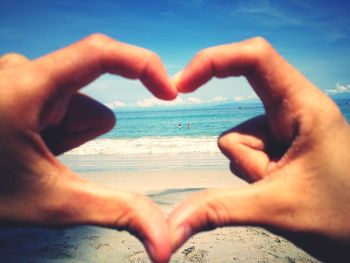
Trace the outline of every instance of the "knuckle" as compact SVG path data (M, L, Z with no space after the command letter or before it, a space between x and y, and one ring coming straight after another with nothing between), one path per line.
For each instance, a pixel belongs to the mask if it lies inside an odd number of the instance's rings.
M310 123L309 129L311 130L318 126L323 125L327 127L332 127L332 129L338 125L343 125L345 119L343 114L340 109L337 105L332 99L327 96L324 96L306 106L310 114L306 116L303 116L304 119L308 119L308 121L304 121L304 127L306 123ZM324 106L320 109L319 105L323 105Z
M157 55L159 54L157 54L153 51L148 51L148 53L149 59L154 60L160 60L160 57Z
M145 66L151 65L153 63L160 63L161 60L158 54L157 55L154 51L146 50L145 51Z
M261 52L266 52L270 50L271 48L271 46L269 42L264 38L260 36L251 39L251 43L255 49Z
M214 59L214 53L216 49L212 47L211 47L204 49L197 53L194 58L193 61L198 64L204 65L204 67L206 67L211 71L211 75L213 76L220 77L220 75L217 69L217 66Z
M138 228L143 220L140 211L141 211L145 209L147 210L149 205L147 201L148 201L144 196L138 193L131 193L129 198L128 199L129 201L124 205L123 209L123 213L120 214L123 216L119 216L116 225L123 226L132 231Z
M248 46L247 44L248 51L247 49L248 53L252 55L252 61L254 65L255 65L261 62L259 61L264 61L270 56L274 49L273 48L269 42L264 38L260 36L248 40Z
M140 210L141 209L146 209L146 205L147 207L149 204L149 200L143 195L139 193L134 192L130 192L129 195L129 196L126 200L128 201L125 207L126 211L128 211L128 213L137 214Z
M0 57L0 66L12 65L16 65L30 61L26 58L26 57L18 53L9 53Z
M109 212L110 216L107 216L107 225L110 225L118 229L132 229L133 227L132 223L135 218L137 214L138 208L136 203L137 203L137 195L131 192L124 192L124 190L120 196L119 194L117 199L115 199L117 209L113 209Z
M102 68L99 70L103 71L104 64L103 62L108 54L112 53L111 52L107 52L113 47L113 42L115 45L115 41L109 37L103 34L99 33L95 33L87 37L80 42L79 42L82 46L79 47L79 53L84 55L82 57L82 61L83 59L88 57L93 58L96 60L96 65L100 66Z
M252 43L258 47L260 47L264 48L268 46L269 46L269 42L263 37L261 36L257 36L251 39Z
M206 48L200 51L195 55L195 59L198 60L206 60L210 58L212 52L212 48Z
M6 54L0 57L0 59L5 61L8 60L27 60L27 58L21 54L17 53L10 53Z
M109 47L109 46L114 40L109 37L106 35L99 33L95 33L91 35L82 40L83 45L86 45L88 48L90 54L90 52L92 53L104 50Z
M91 45L95 45L98 46L102 45L111 40L109 37L103 34L99 33L94 33L84 39L84 41Z
M206 219L206 229L210 230L211 229L215 229L216 227L224 225L226 221L226 217L225 215L227 211L225 210L227 210L224 204L217 199L219 198L214 198L218 195L216 191L211 189L208 189L203 192L203 198L205 201L206 210L205 208Z
M161 60L159 56L154 52L146 49L143 49L143 53L141 53L143 58L143 62L140 66L135 77L136 78L144 79L143 78L150 73L150 71L154 70L154 65L159 64L161 64Z

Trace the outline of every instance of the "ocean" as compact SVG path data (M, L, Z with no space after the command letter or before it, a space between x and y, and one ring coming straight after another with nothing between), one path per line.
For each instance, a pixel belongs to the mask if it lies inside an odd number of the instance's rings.
M187 196L199 190L207 184L212 187L217 183L226 187L231 186L236 182L229 176L228 162L219 151L216 144L217 136L222 132L246 120L264 112L260 103L238 103L234 104L192 109L117 111L118 125L110 132L59 157L64 163L87 179L113 187L131 190L147 194L165 211L170 211ZM31 227L9 228L2 227L0 231L0 252L2 262L112 262L148 262L146 254L140 242L126 232L118 232L114 230L91 226L79 226L68 228L37 228ZM232 258L236 258L239 262L254 261L269 261L273 259L291 261L318 262L288 242L261 229L249 227L236 228L223 228L196 236L183 248L195 247L208 253L208 263L219 256L225 262L232 262ZM348 121L350 121L350 99L337 101ZM180 249L172 258L174 262L184 262L184 250ZM169 173L169 169L185 169L184 174L177 170ZM198 168L202 169L189 174L188 169ZM153 173L153 171L165 168L167 172ZM217 171L221 168L225 169L224 173ZM204 169L215 169L204 173ZM178 127L181 122L182 128Z
M94 172L98 171L109 172L147 170L189 168L201 167L205 169L216 168L227 168L229 162L221 155L217 145L217 138L223 132L251 118L265 113L261 102L254 102L241 102L211 106L191 108L171 108L127 110L116 110L117 124L110 132L67 153L60 157L61 161L77 172ZM350 123L350 96L334 99Z

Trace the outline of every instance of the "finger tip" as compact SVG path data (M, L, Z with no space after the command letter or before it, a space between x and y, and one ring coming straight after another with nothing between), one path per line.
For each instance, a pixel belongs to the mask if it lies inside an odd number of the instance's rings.
M232 133L225 132L220 135L217 140L217 144L220 150L225 154L227 150L227 149L231 149L232 144L233 146L237 144L237 141L236 144L233 142L232 136L233 137Z
M184 70L181 70L179 71L173 75L171 79L172 79L172 81L176 87L177 87L182 75L183 71Z
M146 250L152 262L160 263L164 263L169 262L171 255L172 251L171 248L170 243L166 241L162 241L163 242L152 243L150 242L146 242L145 245Z
M144 243L147 252L151 260L158 263L169 262L172 253L171 244L171 240L169 230L169 228L163 215L159 214L150 220L151 226L147 228L148 233L148 237Z
M175 86L174 85L167 95L168 96L164 99L169 100L171 100L169 101L176 99L178 95L178 92Z
M154 92L152 92L154 95L160 99L170 101L176 99L178 95L178 91L174 84L172 83L170 83L166 88L163 92L157 94Z
M182 82L183 74L184 70L180 70L180 71L173 75L172 80L173 84L177 91L178 92L184 93L188 93L192 91L190 90L183 85L183 80Z

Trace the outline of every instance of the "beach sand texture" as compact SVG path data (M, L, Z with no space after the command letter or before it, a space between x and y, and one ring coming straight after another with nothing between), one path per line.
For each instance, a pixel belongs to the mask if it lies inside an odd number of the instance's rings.
M129 262L133 263L142 262L150 262L141 243L135 238L126 232L90 226L81 226L70 228L47 229L35 228L2 228L0 232L0 262ZM298 262L319 262L286 240L270 233L264 229L252 227L227 227L199 234L191 238L173 255L171 262L194 262L198 263L207 262L283 262L287 263ZM209 187L213 188L228 187L241 187L244 183L230 174L227 169L199 170L182 170L176 169L171 171L112 173L87 173L82 176L87 179L113 187L145 193L160 205L165 214L169 214L181 200L193 193Z

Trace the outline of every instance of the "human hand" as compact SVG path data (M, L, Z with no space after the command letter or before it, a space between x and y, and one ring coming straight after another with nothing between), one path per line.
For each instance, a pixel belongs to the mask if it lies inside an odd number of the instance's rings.
M110 190L86 181L61 164L54 156L71 149L97 136L106 132L114 126L115 120L113 113L102 104L78 92L78 90L106 72L133 79L139 79L156 96L163 99L173 99L177 93L158 57L152 52L116 41L101 35L93 35L73 45L34 61L29 61L23 56L12 54L1 57L0 63L0 217L2 223L12 223L47 226L60 226L80 224L91 224L120 229L126 229L137 236L145 245L152 260L156 262L167 262L171 253L170 239L166 222L160 209L145 196L131 192Z
M269 227L285 236L310 253L322 259L336 262L348 259L341 256L349 255L350 241L350 176L349 172L350 156L350 128L335 103L314 86L289 64L263 39L257 38L243 42L206 49L198 53L186 68L174 79L179 91L192 92L213 77L223 78L244 75L264 104L266 114L252 119L223 134L219 139L218 144L222 152L230 159L232 171L252 184L242 189L220 189L201 192L189 198L172 213L168 220L174 251L192 235L200 231L228 225L255 225Z

